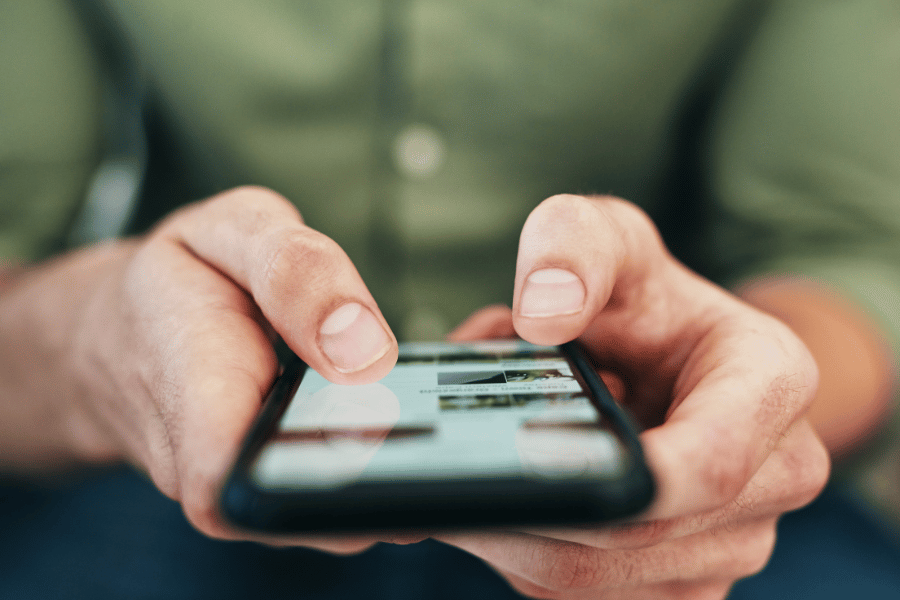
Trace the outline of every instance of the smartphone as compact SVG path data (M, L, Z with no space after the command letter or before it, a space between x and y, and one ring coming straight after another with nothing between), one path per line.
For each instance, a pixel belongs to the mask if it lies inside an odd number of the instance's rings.
M655 487L631 419L615 401L575 343L551 348L519 341L492 341L472 343L402 343L396 367L378 383L355 386L334 385L292 355L271 391L219 496L224 516L239 528L270 533L311 533L485 527L508 525L556 525L605 522L637 514L651 502Z

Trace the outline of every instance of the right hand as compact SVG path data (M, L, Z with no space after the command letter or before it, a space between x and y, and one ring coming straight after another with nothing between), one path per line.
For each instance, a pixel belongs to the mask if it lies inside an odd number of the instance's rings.
M817 393L818 369L808 349L787 326L685 268L669 254L650 218L636 207L616 198L564 196L550 198L533 211L523 227L518 256L515 297L512 309L492 307L475 314L453 334L457 340L516 334L533 343L556 344L577 338L595 366L606 369L622 401L646 428L641 435L645 456L656 480L656 496L650 509L629 522L610 525L464 533L448 532L436 537L481 557L522 593L541 598L573 599L588 598L724 598L734 581L761 570L773 549L778 517L813 500L827 480L829 462L825 447L803 415Z
M397 360L397 343L376 304L347 255L331 239L305 226L295 207L277 194L261 188L239 188L175 212L146 237L123 245L76 313L72 357L73 376L80 381L81 430L90 430L91 452L104 447L120 453L146 471L162 492L179 502L194 527L213 537L238 539L246 537L223 523L217 512L217 494L223 479L279 368L271 345L277 333L306 363L334 383L359 384L374 382L387 374ZM371 540L304 540L300 544L341 552L357 551L371 544Z

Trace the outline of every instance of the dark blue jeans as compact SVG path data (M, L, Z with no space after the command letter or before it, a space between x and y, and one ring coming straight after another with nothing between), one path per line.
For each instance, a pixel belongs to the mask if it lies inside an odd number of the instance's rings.
M430 541L410 547L381 545L359 556L339 557L302 549L279 550L248 543L226 543L210 540L190 529L176 504L158 494L145 479L127 470L118 470L54 490L8 485L0 487L0 599L167 599L237 598L374 599L489 599L520 598L499 578L478 560L460 551ZM900 598L900 547L852 503L831 489L810 507L782 519L778 545L770 566L760 575L738 584L732 598L743 599Z

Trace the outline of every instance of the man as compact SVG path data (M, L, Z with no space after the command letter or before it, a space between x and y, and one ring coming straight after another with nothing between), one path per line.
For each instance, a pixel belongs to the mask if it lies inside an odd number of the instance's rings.
M887 151L900 129L884 98L899 88L880 34L857 43L856 33L876 27L890 7L881 1L812 9L796 2L771 3L755 22L743 2L637 8L628 3L574 3L569 7L487 5L477 10L390 2L299 6L219 4L214 8L161 1L139 5L109 1L111 20L133 48L162 123L163 141L152 139L147 190L133 222L151 221L169 199L255 180L287 192L300 209L267 188L239 187L177 210L141 237L89 246L7 276L2 301L4 414L0 450L5 471L28 474L122 460L138 465L162 492L180 503L192 526L215 538L241 538L216 514L216 489L278 368L271 342L276 333L317 371L335 383L366 383L382 378L396 360L395 326L414 338L444 329L439 303L454 295L453 316L504 297L504 287L489 284L500 271L514 278L511 309L493 306L477 311L452 334L459 339L515 335L548 345L577 338L618 383L619 395L648 427L642 437L660 492L651 510L633 525L611 528L437 536L480 557L526 595L542 597L723 597L735 580L762 569L772 549L777 517L810 501L826 481L829 449L839 453L870 433L885 412L894 367L885 347L897 322L894 305L882 296L895 291L896 228L886 201L898 190L898 159ZM12 178L25 193L4 197L4 205L20 206L30 231L20 243L9 233L10 258L30 259L63 237L70 214L64 199L79 197L99 144L97 65L74 13L50 0L4 10L47 35L21 40L23 68L9 67L8 77L38 91L15 107L35 124L10 131ZM587 189L613 190L663 217L678 195L710 196L713 245L726 278L744 282L744 302L684 267L668 253L646 212L609 196L551 195ZM705 72L717 86L705 138L692 126L687 145L677 145L688 98ZM290 542L338 553L362 550L375 540L299 539ZM701 184L691 181L690 148L704 156ZM43 168L62 189L35 188ZM516 252L508 252L510 235L524 221Z

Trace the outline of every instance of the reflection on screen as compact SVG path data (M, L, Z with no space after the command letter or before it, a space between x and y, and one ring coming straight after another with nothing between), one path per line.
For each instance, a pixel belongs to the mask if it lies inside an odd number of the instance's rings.
M617 474L622 451L615 437L603 428L596 411L566 359L556 349L535 346L522 342L480 342L463 346L444 344L403 344L397 366L379 383L359 386L336 386L309 369L279 424L278 433L262 450L251 472L260 484L267 487L332 487L360 480L379 481L411 477L420 479L490 477L522 474L541 477L599 477Z

